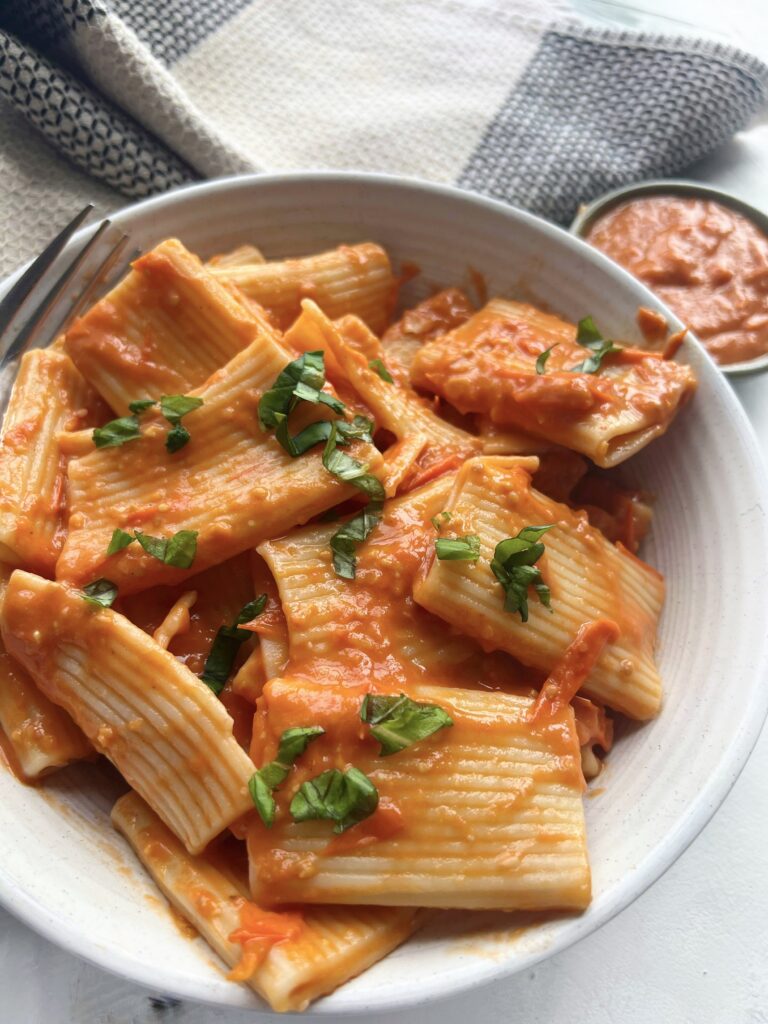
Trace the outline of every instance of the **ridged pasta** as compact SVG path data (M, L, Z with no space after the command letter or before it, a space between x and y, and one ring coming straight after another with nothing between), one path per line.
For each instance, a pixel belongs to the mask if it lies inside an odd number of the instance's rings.
M67 461L58 439L59 432L95 424L106 410L66 354L48 349L34 349L22 357L4 420L0 445L0 560L11 565L22 565L51 576L65 538L67 493L66 476Z
M191 575L190 570L173 568L144 552L137 543L107 559L106 553L114 528L139 529L148 534L167 537L180 530L198 531L194 572L198 572L291 528L356 493L350 485L342 484L322 466L322 448L318 448L293 459L272 436L261 431L256 414L260 397L292 357L278 344L264 337L251 344L193 394L203 399L203 405L184 419L192 438L181 450L171 454L164 448L168 425L152 411L143 415L141 437L118 448L102 448L69 463L70 505L69 534L56 568L57 578L82 583L102 574L117 583L123 594L161 583L172 583ZM374 474L381 464L381 455L371 446L356 442L347 449L352 456L362 459Z
M84 735L65 711L50 701L36 685L26 670L8 654L0 640L0 727L10 743L21 773L28 780L38 779L61 767L94 754L93 748ZM0 605L4 596L10 570L3 566L0 570Z
M235 291L225 285L176 239L168 239L134 262L131 272L67 331L65 345L75 364L115 411L124 414L133 400L184 393L203 384L209 376L258 338L275 339L277 334L255 304L244 301Z
M463 413L485 413L498 425L517 427L585 454L602 467L616 466L664 432L678 410L696 389L695 377L688 367L664 360L656 354L628 348L609 357L597 372L572 372L592 353L575 342L575 327L523 303L494 299L464 324L448 334L421 347L410 366L413 385L438 393ZM542 373L537 368L538 356L551 349Z
M417 582L413 593L418 603L476 639L488 650L506 650L524 663L545 672L551 671L583 622L610 618L620 627L619 639L605 650L583 689L584 694L638 719L652 718L659 710L662 686L653 658L656 628L664 596L664 582L658 573L625 550L608 542L597 529L589 526L586 517L532 489L529 476L536 467L536 459L486 457L468 461L461 469L446 507L451 512L451 535L475 534L480 538L481 554L477 563L434 560L425 576ZM542 605L531 590L528 623L523 623L519 615L504 610L504 592L488 567L496 545L505 538L516 536L524 526L556 524L544 537L545 552L538 564L551 593L551 612Z
M382 351L380 343L359 318L347 316L334 323L310 299L302 302L302 314L285 337L286 341L302 350L323 349L329 353L328 366L337 365L344 377L372 413L378 425L394 434L400 440L417 433L426 436L431 449L459 457L465 457L481 449L481 442L470 433L438 416L430 405L410 388L387 382L370 364L370 359Z
M268 683L257 711L270 738L277 736L290 724L322 725L327 732L313 743L278 795L278 814L271 830L256 819L247 833L252 897L261 903L324 902L464 908L536 909L585 907L591 894L581 793L580 751L571 707L567 705L539 728L528 720L534 701L526 696L428 686L413 686L411 697L444 708L454 724L388 757L379 757L377 741L364 733L359 718L361 699L367 688L338 687L330 698L324 685L286 678ZM351 763L366 774L379 791L379 806L373 815L348 832L335 837L328 821L291 822L285 804L300 782L328 768Z
M650 523L652 495L623 486L599 468L618 464L664 431L697 385L691 370L645 351L615 348L588 317L575 326L525 304L486 297L482 277L472 271L479 312L459 288L440 291L391 322L399 285L385 251L370 241L296 259L269 261L250 243L203 261L170 238L137 260L126 277L49 348L24 356L0 440L0 728L3 750L17 778L36 779L75 759L106 755L132 788L113 807L112 819L163 894L230 967L229 980L248 984L277 1011L300 1011L394 949L434 910L581 911L592 897L582 795L613 744L613 710L643 721L658 713L662 694L653 648L665 591L662 577L635 556ZM344 416L350 430L329 428L332 416Z
M266 259L262 253L257 247L250 244L245 244L227 252L211 257L206 263L207 267L220 269L224 268L245 266L265 263Z
M66 710L99 752L106 755L192 853L201 851L207 843L252 806L246 785L255 767L232 736L232 721L209 689L171 655L121 615L109 609L94 609L77 590L17 570L11 576L2 608L2 638L9 653L21 663L48 698Z
M419 912L405 908L302 907L296 935L270 945L268 940L251 954L252 967L245 958L250 956L243 942L232 941L231 935L242 932L250 914L258 924L259 909L249 901L247 887L232 870L222 869L204 856L191 857L137 793L129 793L119 799L112 810L112 823L125 836L135 853L171 904L188 920L230 968L243 967L233 972L266 1000L275 1012L301 1011L319 997L330 992L386 955L412 933L420 920ZM293 921L297 913L286 915Z
M328 252L301 258L270 262L211 267L212 273L220 280L237 286L244 294L267 309L281 330L287 328L299 313L302 299L311 298L331 319L350 313L358 316L375 332L384 331L395 299L396 285L386 252L372 242L340 247Z

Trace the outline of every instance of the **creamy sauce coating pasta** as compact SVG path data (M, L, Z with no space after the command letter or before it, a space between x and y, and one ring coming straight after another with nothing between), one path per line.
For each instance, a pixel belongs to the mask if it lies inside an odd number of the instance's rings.
M0 749L23 781L40 778L74 760L108 756L132 788L113 809L113 822L171 906L226 962L232 982L249 984L276 1010L299 1010L373 964L413 933L429 908L579 911L591 900L591 882L583 796L612 746L614 716L653 717L662 702L654 649L664 581L637 553L652 523L652 501L639 480L604 472L661 436L696 388L686 365L602 337L599 308L577 326L530 306L482 294L479 309L451 282L413 309L397 310L397 288L417 270L392 267L388 254L372 241L276 261L251 241L205 262L171 238L141 257L124 280L70 328L62 345L24 358L0 439L0 575L6 595L0 608Z

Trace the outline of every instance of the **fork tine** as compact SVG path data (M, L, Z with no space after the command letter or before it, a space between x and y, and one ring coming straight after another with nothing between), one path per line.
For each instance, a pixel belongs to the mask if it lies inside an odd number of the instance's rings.
M43 324L54 308L58 300L68 285L74 278L79 268L112 222L104 220L83 247L74 257L49 290L40 304L19 331L3 357L3 363L7 363L23 352L31 340L34 334Z
M0 334L5 331L33 288L38 283L72 236L94 208L93 204L87 204L49 244L46 248L33 262L0 303Z
M121 273L125 266L124 262L118 264L119 258L122 254L129 239L128 235L124 234L116 243L98 267L94 270L93 274L71 309L67 311L65 315L56 328L55 334L59 334L68 328L71 323L79 316L81 311L88 305L98 288L108 283L115 276L112 272L116 265L120 266L117 273ZM131 255L129 263L140 254L140 250L135 250Z

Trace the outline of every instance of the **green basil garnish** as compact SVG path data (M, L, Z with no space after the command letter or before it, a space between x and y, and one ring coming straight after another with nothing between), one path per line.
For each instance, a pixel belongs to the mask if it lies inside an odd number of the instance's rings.
M375 812L379 801L378 791L369 778L357 768L351 767L344 771L333 768L302 784L291 801L290 812L295 822L311 820L331 820L335 822L334 832L338 834L357 824Z
M537 375L541 375L545 373L545 369L547 361L552 351L558 344L554 344L542 352L537 358L535 366Z
M466 535L458 538L440 538L435 541L435 547L437 558L441 560L463 560L476 562L480 554L480 538L476 535Z
M334 572L340 577L347 579L354 579L356 574L356 546L365 541L381 520L383 505L380 501L371 501L360 512L340 527L330 538L330 546L332 553Z
M610 340L603 338L592 317L588 316L578 322L576 342L593 353L582 362L570 368L571 372L596 373L601 367L602 359L607 355L621 352L622 348L616 345Z
M113 420L101 427L94 428L92 435L94 445L98 448L120 446L141 436L137 415L132 415Z
M267 594L262 594L244 606L232 625L222 625L218 630L205 663L201 678L216 695L220 693L230 675L238 652L243 642L251 636L250 631L238 628L243 624L251 621L263 612L267 602Z
M324 734L325 730L319 726L310 727L294 727L283 732L280 739L276 759L256 771L249 781L249 791L254 804L264 824L269 828L273 825L276 806L272 792L285 781L292 767L311 742Z
M381 358L370 359L368 364L369 368L375 371L381 379L388 383L394 384L394 380L383 361Z
M371 734L381 743L380 756L388 756L396 753L442 729L453 725L453 719L439 706L415 702L402 693L398 696L369 694L363 699L360 715L361 720L371 726Z
M149 535L137 530L132 535L118 528L114 530L106 553L107 557L117 553L137 541L146 552L165 564L178 568L189 569L193 562L196 554L198 531L180 530L169 538L160 538Z
M171 425L171 429L168 433L165 444L167 451L174 453L186 445L190 439L190 434L186 427L181 424L181 418L203 406L203 399L193 396L179 395L161 396L160 403L160 410L162 415Z
M330 394L322 391L325 381L324 353L320 350L304 353L298 358L290 363L278 374L271 388L262 395L258 407L259 423L264 431L276 428L279 422L279 416L288 417L300 400L326 405L339 414L343 414L346 410L344 403Z
M375 476L367 473L367 466L340 450L338 446L339 425L337 420L331 424L330 433L324 449L322 460L325 468L340 481L348 483L367 494L374 500L383 501L385 497L383 485Z
M532 586L544 607L550 608L550 589L542 582L541 571L533 565L545 551L544 544L540 543L540 538L544 533L553 528L554 524L545 526L528 526L523 528L516 537L506 539L497 544L490 566L505 592L504 610L511 612L519 612L522 622L528 622L528 590Z
M83 599L90 604L100 607L106 608L111 607L117 597L118 591L117 585L105 578L100 578L90 583L83 587L82 592Z

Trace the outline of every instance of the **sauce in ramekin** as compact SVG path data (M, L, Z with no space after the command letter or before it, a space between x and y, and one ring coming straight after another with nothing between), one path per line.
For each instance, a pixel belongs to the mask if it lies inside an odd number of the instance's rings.
M710 200L669 194L639 197L625 202L606 212L590 228L585 238L649 286L701 340L718 363L725 365L751 360L768 353L768 237L750 219L724 205Z

